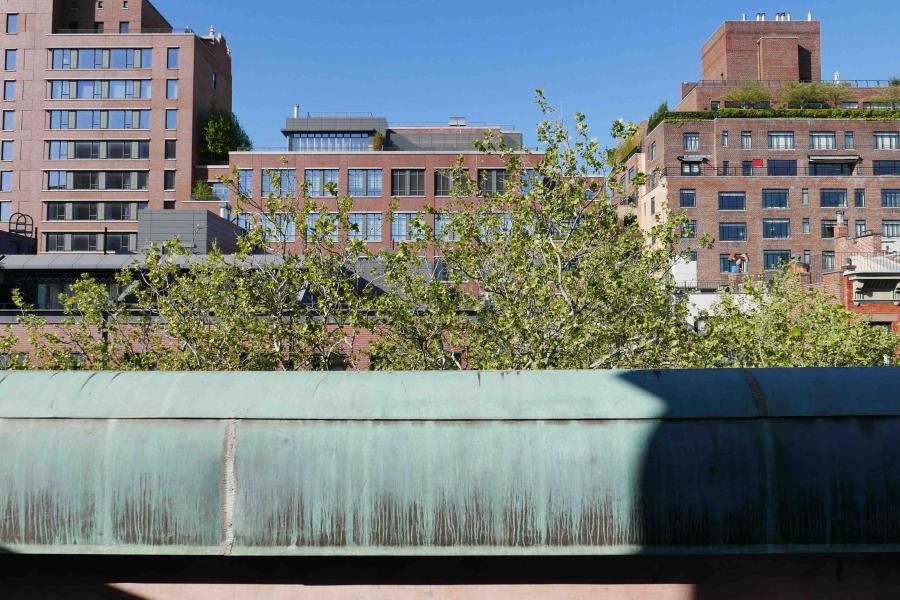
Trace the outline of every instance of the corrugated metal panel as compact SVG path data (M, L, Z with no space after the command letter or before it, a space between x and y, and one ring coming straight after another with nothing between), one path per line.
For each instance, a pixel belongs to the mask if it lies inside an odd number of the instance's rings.
M247 373L10 373L0 380L0 547L19 552L298 554L594 554L726 552L839 552L900 550L900 413L898 369L824 370L620 372L305 374Z

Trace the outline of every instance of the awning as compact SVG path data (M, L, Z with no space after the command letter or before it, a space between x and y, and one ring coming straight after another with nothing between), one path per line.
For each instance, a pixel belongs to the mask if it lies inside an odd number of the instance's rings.
M683 162L704 162L708 161L710 157L707 155L692 155L688 156L679 156L677 159Z
M859 155L815 155L808 157L811 162L827 162L838 163L859 162L861 159Z

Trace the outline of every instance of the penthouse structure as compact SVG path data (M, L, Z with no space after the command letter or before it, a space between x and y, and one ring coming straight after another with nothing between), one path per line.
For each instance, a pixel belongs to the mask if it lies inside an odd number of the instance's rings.
M4 60L0 157L0 230L10 239L32 238L39 253L136 251L139 209L174 209L190 196L194 166L200 162L199 127L212 105L231 111L231 59L226 40L212 30L204 37L189 30L176 31L147 0L9 0L0 16L0 51Z
M507 179L505 158L476 150L474 143L488 134L522 156L523 165L532 165L541 156L524 148L522 132L496 125L470 124L465 118L455 117L440 125L392 125L383 117L366 114L302 114L296 106L282 130L286 145L281 149L230 153L228 165L213 165L199 168L198 173L213 189L213 197L191 199L193 205L206 206L242 224L254 215L248 213L234 214L238 207L232 191L219 180L237 170L241 189L257 207L274 190L273 173L280 184L289 191L302 189L329 209L337 209L337 198L329 192L329 184L336 184L338 197L351 196L355 201L350 221L358 226L358 232L342 232L338 235L357 235L373 250L395 247L415 236L413 224L417 216L428 220L436 235L440 235L445 215L458 200L452 194L454 187L450 171L461 157L471 179L478 182L476 194L503 193ZM301 252L305 227L312 226L319 215L310 215L310 223L289 225L285 241ZM393 212L388 212L393 201Z
M820 23L811 18L800 22L781 12L772 21L763 14L724 23L701 49L701 80L681 85L681 100L672 112L660 112L643 124L641 138L627 158L625 203L643 228L649 229L668 210L686 213L690 224L684 228L685 246L694 250L692 264L679 274L691 286L714 288L740 274L767 272L794 258L820 272L836 268L835 229L839 221L849 224L851 236L876 231L882 235L884 252L900 242L900 119L900 81L867 81L821 80ZM698 239L705 235L715 241L711 248L699 247ZM647 185L636 185L636 172L647 173Z

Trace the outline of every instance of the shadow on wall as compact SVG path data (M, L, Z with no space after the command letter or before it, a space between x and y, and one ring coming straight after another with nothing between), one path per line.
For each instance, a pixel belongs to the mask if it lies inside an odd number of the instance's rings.
M881 370L882 379L872 370L811 370L798 382L798 371L785 370L737 371L733 385L707 392L699 378L696 395L656 394L665 404L665 414L650 437L642 469L639 496L641 536L645 554L737 554L693 561L679 578L694 583L696 600L756 598L894 598L900 596L900 574L896 573L897 557L860 554L897 546L900 539L900 423L897 407L897 370ZM647 376L625 372L620 376L634 386L647 386ZM854 554L841 556L842 548ZM858 379L858 387L847 380Z

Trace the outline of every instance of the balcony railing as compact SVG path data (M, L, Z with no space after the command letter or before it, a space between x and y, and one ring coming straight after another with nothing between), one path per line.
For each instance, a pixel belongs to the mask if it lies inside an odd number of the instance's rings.
M115 29L99 29L91 27L89 28L61 28L54 31L54 33L63 35L70 34L113 34L120 35L143 34L195 34L194 30L187 28L149 28L133 29L124 34Z
M821 83L854 88L874 88L889 87L894 84L892 80L876 79L857 79L855 80L842 80L838 81L830 80L821 80L815 83ZM684 94L686 95L698 87L711 87L724 88L739 87L747 82L744 80L737 80L722 79L718 80L702 80L694 82L685 82L691 88ZM787 83L798 83L798 80L759 80L754 82L769 88L777 89Z
M847 172L837 173L826 173L807 167L797 167L797 169L769 171L768 167L753 167L731 166L727 168L705 165L700 167L698 172L687 173L682 171L680 167L666 167L657 171L659 176L668 177L708 177L712 176L721 177L851 177L862 176L885 177L900 177L900 171L892 173L885 173L870 167L855 166Z

